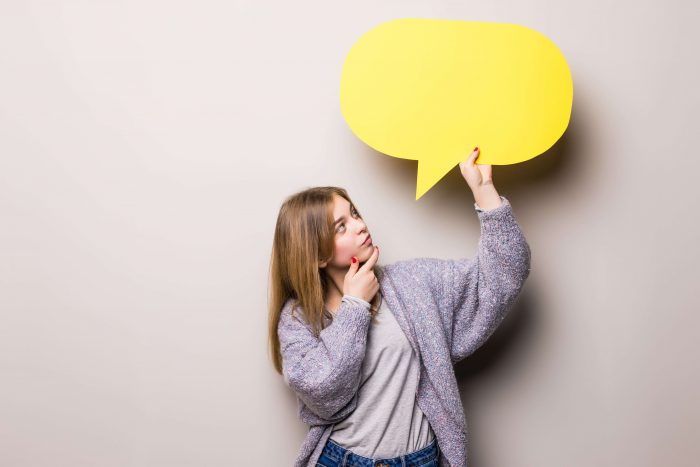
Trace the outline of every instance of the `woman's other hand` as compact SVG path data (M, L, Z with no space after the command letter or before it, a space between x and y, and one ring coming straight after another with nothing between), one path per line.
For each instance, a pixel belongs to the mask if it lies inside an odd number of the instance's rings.
M467 160L459 163L460 170L469 187L474 191L487 184L492 184L492 166L484 164L475 164L475 161L479 154L479 150L477 146L470 155Z

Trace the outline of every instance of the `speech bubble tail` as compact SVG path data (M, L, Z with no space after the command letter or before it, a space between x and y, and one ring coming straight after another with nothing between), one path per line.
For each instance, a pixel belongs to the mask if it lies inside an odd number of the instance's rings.
M428 191L438 182L455 166L459 163L454 161L435 159L437 160L422 159L418 161L418 164L416 190L416 201Z

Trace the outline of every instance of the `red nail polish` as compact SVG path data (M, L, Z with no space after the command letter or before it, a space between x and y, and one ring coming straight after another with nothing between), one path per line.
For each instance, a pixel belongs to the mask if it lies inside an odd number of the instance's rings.
M475 146L474 151L477 151L478 149L478 147L476 147Z
M357 258L356 257L352 257L352 263L356 263L357 262Z

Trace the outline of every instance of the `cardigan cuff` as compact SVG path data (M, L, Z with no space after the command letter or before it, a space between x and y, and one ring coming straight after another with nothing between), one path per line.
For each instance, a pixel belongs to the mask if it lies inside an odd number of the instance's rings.
M500 198L502 202L501 206L488 210L484 210L483 208L479 207L477 203L475 201L474 206L476 211L479 212L487 212L498 209L504 204L506 200L504 196L500 195Z
M370 303L364 300L357 297L350 295L346 294L341 298L344 300L348 300L355 303L359 304L364 305L369 309L372 305Z

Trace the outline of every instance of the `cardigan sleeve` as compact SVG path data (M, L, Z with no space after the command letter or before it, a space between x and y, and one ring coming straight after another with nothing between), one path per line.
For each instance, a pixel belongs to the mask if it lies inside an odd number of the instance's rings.
M509 200L501 196L502 204L496 208L484 210L475 205L480 222L481 233L476 255L471 258L452 260L422 258L419 269L427 280L430 292L438 305L438 313L449 336L450 354L453 364L467 357L479 348L492 334L505 317L517 298L530 272L531 252L523 233L514 216Z
M452 332L451 349L451 356L453 363L462 360L479 348L494 332L516 300L530 272L531 262L531 251L522 231L514 216L511 204L505 197L501 196L502 203L499 207L488 210L477 209L481 230L477 253L474 258L457 260L446 263L445 284L447 288L445 292L448 309L442 311L450 319Z
M291 299L283 308L278 326L284 381L295 393L299 402L299 417L309 425L332 423L347 416L354 408L352 403L356 401L355 395L359 386L361 365L365 354L367 335L370 319L369 307L360 302L344 297L331 323L321 331L318 338L313 334L309 325L300 318L297 311L293 317L291 311Z

